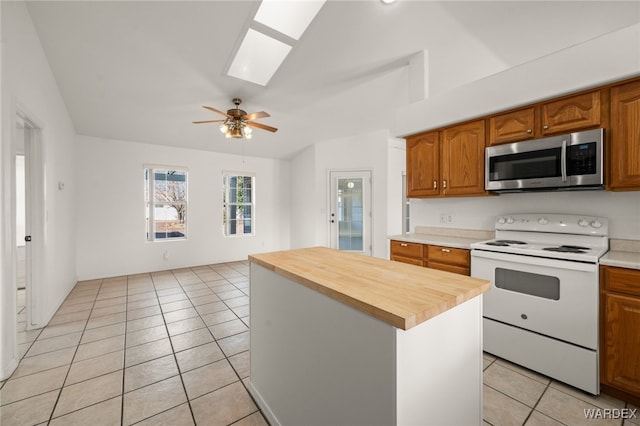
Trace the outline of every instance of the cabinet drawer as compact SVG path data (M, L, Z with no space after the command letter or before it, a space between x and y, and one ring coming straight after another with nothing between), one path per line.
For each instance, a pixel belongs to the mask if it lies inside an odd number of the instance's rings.
M424 256L424 245L417 243L406 242L391 240L391 257L395 256L417 258L422 260Z
M462 275L470 276L470 268L468 267L456 265L451 264L428 261L426 265L429 268L450 272L456 273Z
M428 247L427 258L428 262L433 262L453 264L465 267L469 267L470 263L470 250L430 245Z
M606 291L614 291L637 296L640 296L640 270L612 267L602 266L602 278L604 281Z

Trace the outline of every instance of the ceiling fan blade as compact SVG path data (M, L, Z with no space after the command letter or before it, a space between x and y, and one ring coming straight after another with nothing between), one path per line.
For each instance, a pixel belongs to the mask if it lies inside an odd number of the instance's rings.
M272 132L276 132L278 130L277 128L266 125L259 123L252 122L248 121L247 124L248 126L257 128L265 130Z
M203 108L217 113L225 116L230 118L234 118L233 117L226 113L222 111L216 109L209 106L203 106Z
M193 124L199 124L210 123L223 122L227 120L204 120L202 121L193 121Z
M261 111L259 112L257 112L245 115L245 116L241 118L248 121L260 118L270 117L270 116L267 112Z

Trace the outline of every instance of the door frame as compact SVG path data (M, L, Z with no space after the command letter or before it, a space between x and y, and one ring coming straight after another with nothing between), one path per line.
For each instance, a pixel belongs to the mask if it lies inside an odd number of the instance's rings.
M26 209L25 228L25 235L30 235L32 240L26 244L25 251L26 284L25 297L26 324L28 330L42 327L42 297L45 286L43 282L44 277L42 270L44 264L45 226L45 167L41 126L30 114L24 112L23 108L17 108L15 116L16 120L22 120L24 131L25 178L25 204ZM15 157L15 133L14 135L14 159ZM14 259L18 258L15 252Z
M45 210L45 169L44 148L42 134L43 123L24 106L14 100L12 107L11 144L11 156L12 160L11 175L11 210L12 226L11 237L15 245L16 202L15 157L18 152L18 124L23 127L24 146L22 152L25 157L25 235L32 236L32 241L26 244L25 251L26 284L25 297L26 327L29 330L42 327L43 310L42 306L43 292L45 287L43 270L44 264L44 253L46 229ZM15 284L16 274L15 265L17 258L17 247L12 248L11 276ZM16 313L15 300L17 296L17 288L13 292L14 305L13 309L15 317Z
M337 248L337 224L333 225L332 219L336 219L330 215L335 212L336 205L333 204L337 195L337 188L334 184L339 177L361 177L365 179L365 185L363 186L365 211L363 219L363 252L353 251L351 252L362 253L371 256L373 253L373 201L373 170L360 168L356 169L327 169L327 182L328 186L327 197L327 236L328 246L332 248Z

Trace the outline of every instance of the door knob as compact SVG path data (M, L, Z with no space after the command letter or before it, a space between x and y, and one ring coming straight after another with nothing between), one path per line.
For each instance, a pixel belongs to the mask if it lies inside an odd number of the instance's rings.
M31 242L31 236L25 236L24 238L25 242Z

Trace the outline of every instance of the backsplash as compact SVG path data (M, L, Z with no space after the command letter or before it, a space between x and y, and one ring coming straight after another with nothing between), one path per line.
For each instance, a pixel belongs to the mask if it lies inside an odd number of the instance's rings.
M640 240L616 239L610 239L610 250L615 251L620 251L629 252L640 253Z
M496 217L512 213L559 213L606 217L609 221L609 237L616 239L640 240L640 192L578 191L570 192L517 193L483 197L463 197L416 199L411 199L411 231L418 227L437 227L488 230L494 230Z
M459 228L416 226L414 232L420 234L425 234L437 236L457 237L473 239L484 240L494 239L496 233L492 230L461 229Z

